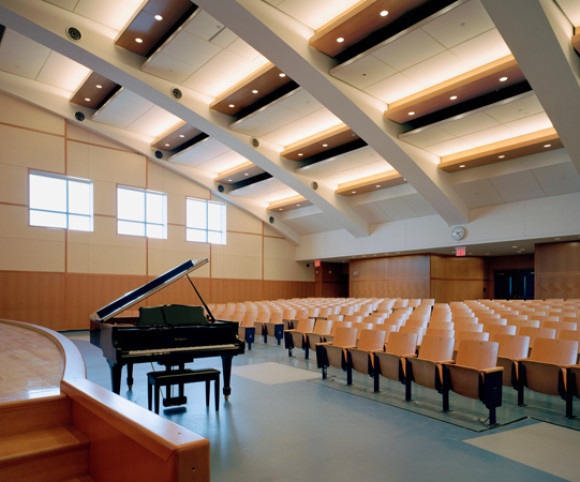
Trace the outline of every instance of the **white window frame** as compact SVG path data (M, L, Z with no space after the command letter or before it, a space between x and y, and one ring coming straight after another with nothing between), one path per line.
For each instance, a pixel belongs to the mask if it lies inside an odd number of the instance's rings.
M34 170L29 170L29 226L73 230L89 232L93 232L93 181L64 175ZM59 192L62 203L54 203L54 193L46 193L45 197L35 192L34 182L35 178L40 178L63 181L62 188L64 192ZM85 192L78 198L74 193L76 187L82 187ZM35 199L39 196L43 199Z
M226 204L221 202L207 200L196 198L186 197L186 240L190 242L198 242L214 244L226 244L227 223L226 220ZM199 210L193 213L192 209Z
M127 186L117 185L117 234L122 235L137 236L160 239L167 239L167 197L166 193ZM124 194L133 195L135 199L142 203L142 210L132 211L131 216L125 217L122 214L123 211L127 211L127 206L122 205L121 196ZM151 208L156 202L160 202L160 212L156 213Z

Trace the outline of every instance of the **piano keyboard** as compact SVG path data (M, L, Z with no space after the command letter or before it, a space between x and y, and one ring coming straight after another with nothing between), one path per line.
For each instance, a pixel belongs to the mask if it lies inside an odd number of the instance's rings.
M131 350L127 351L126 353L131 356L132 355L142 356L143 355L164 355L173 353L177 352L190 351L194 351L228 349L233 349L238 347L234 344L222 344L220 345L192 346L186 347L158 348L149 349Z

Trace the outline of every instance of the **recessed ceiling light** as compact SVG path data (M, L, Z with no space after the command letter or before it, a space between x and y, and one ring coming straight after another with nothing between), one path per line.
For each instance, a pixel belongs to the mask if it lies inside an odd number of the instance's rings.
M283 211L283 208L279 208L279 211Z
M295 207L299 207L302 205L299 203L295 205L297 206Z
M234 108L235 106L235 104L229 104L228 107L230 108Z
M519 247L517 245L513 245L513 246L511 247L515 249Z
M258 92L258 90L257 89L253 89L252 92L253 94L257 94Z
M248 177L250 175L248 174L250 173L246 172L245 171L244 176Z
M233 182L233 180L232 179L228 179L227 182Z
M86 97L83 99L87 102L89 102L92 100L90 99L92 98Z
M460 166L459 164L459 168L464 168L467 166L465 164L461 164Z
M103 86L101 84L97 84L94 86L98 89L102 89Z
M169 147L171 145L169 143L165 143L165 147Z
M503 76L499 78L499 82L504 82L508 80L508 77L507 76Z
M339 37L336 39L337 43L343 43L345 39L343 37Z
M286 74L282 72L282 73L279 74L279 77L283 78L286 77Z
M384 17L388 15L390 13L386 10L383 10L378 14L382 17Z
M184 138L186 136L183 134L179 134L180 139L181 138Z
M505 155L501 154L503 155L498 155L498 159L504 159L505 157Z
M135 42L140 44L143 43L143 39L139 37L137 37L136 39L135 37Z
M549 142L548 144L546 144L542 147L546 148L550 148L552 146Z
M298 153L298 156L301 157L303 156L303 153Z
M453 100L457 100L458 96L457 95L453 95L448 99Z
M158 14L154 16L155 20L158 21L164 20L162 19L164 18L160 15Z
M378 184L374 186L377 188L380 188L381 186L382 185Z
M325 148L329 146L328 145L327 143L323 143L325 144L321 144L323 145L321 146Z
M408 112L409 117L410 116L414 116L415 115L415 111L412 111Z
M351 191L351 194L356 194L356 191Z

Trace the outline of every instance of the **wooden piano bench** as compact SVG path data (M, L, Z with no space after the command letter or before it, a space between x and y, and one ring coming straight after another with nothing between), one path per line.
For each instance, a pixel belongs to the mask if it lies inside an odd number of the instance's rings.
M210 382L215 381L215 409L219 410L220 371L215 369L202 369L198 370L184 369L179 370L155 371L147 373L148 381L148 407L150 411L152 407L152 392L155 391L154 403L155 409L155 413L159 414L159 402L161 387L169 387L173 385L179 385L179 397L167 398L164 401L164 406L182 405L186 403L187 399L184 395L184 384L188 383L205 381L206 385L206 406L209 406L210 392Z

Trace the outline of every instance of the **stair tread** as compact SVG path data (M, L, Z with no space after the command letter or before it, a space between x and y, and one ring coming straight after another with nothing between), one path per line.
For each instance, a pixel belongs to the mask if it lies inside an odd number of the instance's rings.
M30 432L0 437L0 465L15 460L37 455L65 450L76 447L87 446L88 442L87 437L71 426L61 426Z

